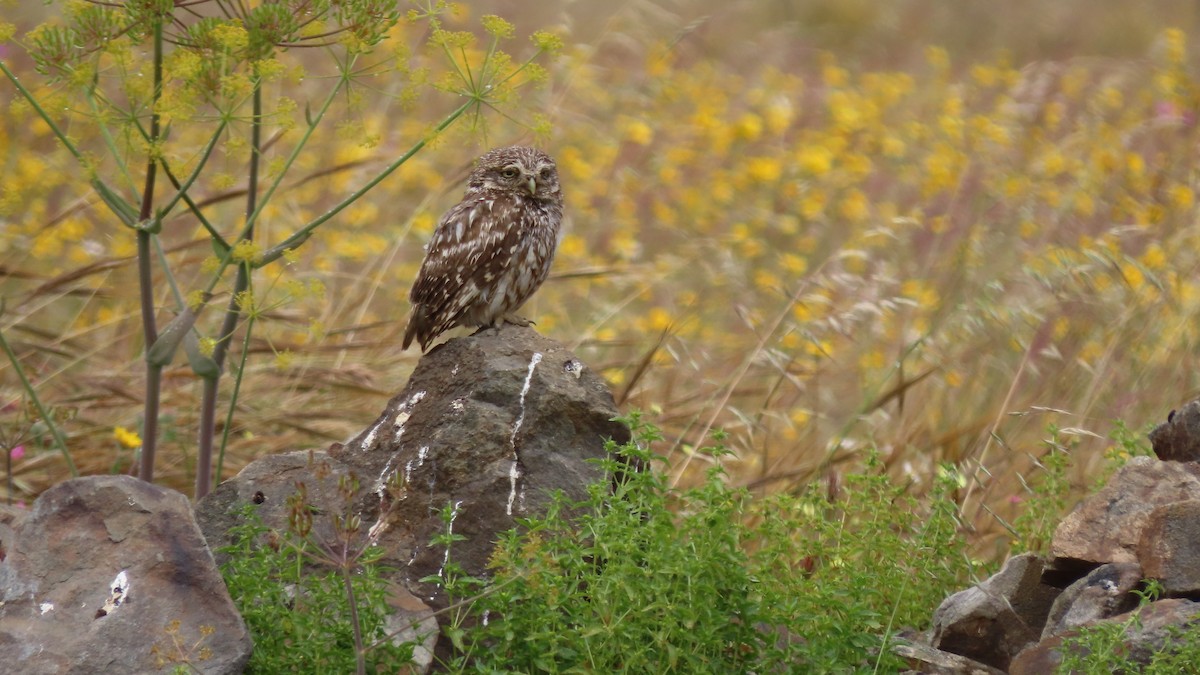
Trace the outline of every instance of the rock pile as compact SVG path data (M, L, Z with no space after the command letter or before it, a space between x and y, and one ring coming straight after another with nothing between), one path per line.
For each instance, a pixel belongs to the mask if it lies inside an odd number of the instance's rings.
M1079 628L1105 621L1124 625L1125 654L1140 663L1148 663L1152 655L1166 645L1172 630L1200 625L1200 559L1200 401L1194 401L1153 430L1150 436L1157 458L1137 457L1117 471L1102 490L1086 499L1058 525L1046 560L1028 553L1010 559L995 576L974 587L952 595L935 612L928 642L902 645L896 651L907 658L915 672L1038 675L1053 672L1062 659L1063 642L1079 633ZM1147 579L1159 581L1164 597L1139 609L1139 592Z
M62 483L41 495L27 515L0 515L0 671L36 674L155 673L181 665L203 673L241 673L251 654L251 641L222 581L212 551L229 544L228 530L243 521L243 507L250 504L266 527L285 532L296 509L294 495L303 493L302 513L312 514L312 538L335 541L338 516L359 524L356 545L381 547L381 567L394 572L390 625L412 627L405 637L420 641L414 672L429 668L439 628L432 611L447 604L439 585L420 581L440 574L449 554L469 575L484 576L497 535L548 506L551 491L561 491L576 501L586 497L586 486L604 475L592 460L606 457L605 439L628 442L629 430L614 420L618 413L605 381L559 344L522 327L508 326L444 343L422 358L404 391L390 401L378 419L348 442L320 451L302 451L262 457L192 507L184 495L127 477L88 477ZM448 530L465 537L448 551L429 542Z

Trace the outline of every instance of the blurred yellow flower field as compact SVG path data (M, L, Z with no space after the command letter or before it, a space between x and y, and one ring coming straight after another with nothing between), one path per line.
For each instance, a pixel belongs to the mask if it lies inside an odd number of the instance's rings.
M1193 64L1197 38L1150 13L1115 46L1103 24L1072 45L1030 46L1016 24L996 24L1001 37L973 44L936 3L915 3L930 16L867 45L880 24L873 3L810 2L777 16L750 3L632 4L602 12L590 2L543 17L528 7L509 17L521 39L542 28L558 34L566 44L535 89L522 89L482 130L453 127L278 265L258 270L252 299L257 316L224 475L265 453L325 445L361 430L402 385L418 357L398 352L410 285L437 217L458 198L468 162L485 146L532 140L557 157L569 215L552 277L525 310L540 331L568 344L610 381L621 407L649 410L669 435L661 451L677 481L692 481L707 460L692 451L713 428L729 431L730 480L763 491L789 490L814 479L831 480L870 447L917 492L929 486L940 462L955 463L967 478L960 492L963 520L987 556L1004 548L1005 529L1054 423L1070 439L1080 491L1101 468L1115 419L1140 429L1195 395L1194 359L1200 334L1200 230L1196 225L1198 85ZM0 325L47 404L61 415L80 472L128 471L139 420L143 356L131 235L103 209L80 167L11 87L0 87L0 266L6 307ZM338 109L341 125L314 139L259 220L253 258L337 202L404 151L460 102L435 86L445 76L416 21L404 20L382 48L412 54L413 72L369 72ZM199 378L180 360L165 371L159 480L186 490L193 476ZM278 172L303 123L315 78L300 75L283 59L264 90L271 143L263 159L265 173ZM191 189L223 232L238 228L246 137L235 120L216 148L215 167ZM197 222L183 212L165 223L162 255L173 261L185 294L200 288L211 251ZM10 41L2 59L54 106L75 143L98 151L107 140L53 87L38 87L38 74ZM27 500L68 474L59 453L25 440L26 455L14 465L12 498ZM2 390L8 436L17 438L24 403L19 382L7 367ZM473 3L446 17L447 28L484 35L491 3ZM182 124L159 149L186 167L204 141ZM30 13L15 28L17 41L41 19ZM171 294L164 284L156 305L170 318ZM197 102L179 100L174 111L183 120ZM1038 2L1012 10L1033 22ZM1120 3L1099 3L1120 23ZM1081 1L1061 4L1083 14L1092 6ZM230 363L238 364L243 347L236 336ZM818 19L828 33L805 32Z

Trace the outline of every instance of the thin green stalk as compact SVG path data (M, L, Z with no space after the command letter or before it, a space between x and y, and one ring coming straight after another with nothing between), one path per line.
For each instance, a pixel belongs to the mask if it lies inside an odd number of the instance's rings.
M86 97L106 148L115 161L121 178L126 182L135 199L140 199L137 195L137 187L133 178L129 173L127 164L119 151L107 125L96 104L96 95L94 85L88 92Z
M159 217L164 218L177 204L181 199L185 198L188 190L200 175L211 155L220 137L228 123L226 119L222 119L213 133L193 171L182 184L176 184L176 194L164 206L159 209ZM173 183L177 183L163 159L162 163L164 171L169 175ZM219 234L209 228L209 234L220 240ZM207 221L203 221L206 226Z
M217 366L217 376L204 379L201 412L208 415L199 419L197 470L194 494L197 500L206 495L211 488L213 426L215 422L216 397L222 368L229 344L241 313L239 304L240 296L250 285L250 269L248 264L238 266L233 290L212 356ZM259 208L257 201L261 148L262 111L261 80L255 78L252 96L251 140L246 210L247 224L240 238L253 239L254 224L252 218ZM229 418L236 406L236 390L240 387L253 321L247 323L245 338L247 342L243 349L243 367L239 369L234 396L229 405ZM223 462L225 443L223 439L219 461ZM227 418L225 439L232 420Z
M405 153L386 167L382 171L356 191L318 217L306 224L272 250L286 250L290 244L298 245L308 238L315 229L355 202L407 161L430 142L428 137L422 139L416 143ZM434 134L442 132L468 110L478 104L474 99L463 104L444 119L434 130Z
M331 106L341 88L335 86L323 103L316 116L310 123L294 149L285 162L274 182L268 189L262 198L261 203L265 205L270 199L274 191L282 181L287 172L309 140L312 134ZM222 277L226 268L231 263L231 250L227 249L221 258L219 266L210 279L208 284L204 291L206 296L212 293ZM253 225L258 211L251 214L241 232L230 241L236 242L246 238Z
M137 261L143 331L146 355L157 339L153 281L151 236L155 236L146 226L154 216L153 201L158 163L155 145L160 137L160 120L156 105L162 91L163 30L161 17L154 22L153 57L153 81L150 138L151 147L143 192L137 232ZM142 480L152 483L156 447L162 367L154 365L147 357L145 395L143 421L143 442L139 474Z
M8 78L21 95L47 124L60 142L81 164L86 164L82 154L61 130L32 94L20 83L19 78L0 60L0 69Z
M250 349L250 340L254 319L252 314L248 319L244 337L240 361L235 379L230 402L228 407L216 464L216 480L219 485L222 477L223 465L228 441L233 424L233 418L242 383ZM210 378L205 380L205 397L201 404L208 403L209 383L211 379L212 403L211 419L215 418L216 378ZM204 425L209 431L208 447L211 456L213 424Z
M349 75L353 62L347 64L343 71L342 79L338 86L333 87L328 98L324 101L320 110L310 124L270 185L264 192L260 204L252 211L248 213L244 229L244 233L250 231L256 223L262 209L269 203L275 192L282 183L288 171L310 139L312 134L325 115L343 86L348 85ZM256 117L254 123L259 125L262 121ZM248 237L245 233L235 241ZM260 83L256 80L256 91Z
M10 81L25 100L49 127L59 141L90 174L89 183L115 215L127 226L132 226L136 221L136 210L129 203L122 199L105 183L94 174L84 156L68 138L31 93L22 85L17 76L0 60L0 69Z
M153 241L156 257L165 273L165 278L177 307L181 312L185 306L185 300L179 289L178 284L173 274L170 273L165 252L160 238L154 236Z
M179 200L183 200L191 212L213 240L217 242L223 247L228 248L226 241L207 218L203 214L200 208L191 198L187 192L191 185L198 177L209 159L219 137L228 124L228 120L223 119L204 150L202 158L187 181L182 184L173 173L165 158L160 158L160 166L176 191L176 195L170 200L166 206L159 209L158 217L161 222L176 205ZM134 118L134 126L145 140L149 141L149 132Z
M350 577L350 563L344 560L340 563L340 569L348 602L351 624L355 645L356 675L365 675L365 652L363 643L362 632L357 610L357 604Z
M78 471L69 452L64 438L38 397L35 390L28 379L20 363L8 342L0 330L0 345L11 362L24 390L28 395L42 419L46 424L57 446L65 460L72 477L78 477Z

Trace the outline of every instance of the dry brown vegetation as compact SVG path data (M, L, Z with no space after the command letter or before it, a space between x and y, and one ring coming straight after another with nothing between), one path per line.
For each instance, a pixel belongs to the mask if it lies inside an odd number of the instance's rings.
M518 26L514 47L535 28L555 31L566 44L540 89L522 92L481 128L454 127L300 248L295 262L258 271L254 288L265 309L252 334L223 475L264 454L342 441L370 422L414 366L417 354L398 352L408 289L436 217L456 200L469 160L485 145L534 140L558 157L570 218L551 280L526 309L541 331L568 344L609 379L622 407L651 410L668 435L661 449L675 477L691 482L705 460L690 451L706 431L723 427L735 456L730 480L764 491L788 490L818 478L836 486L840 470L874 446L895 475L922 491L943 461L961 468L963 516L985 557L1007 548L1001 518L1012 518L1052 423L1072 438L1078 490L1100 465L1115 419L1139 428L1191 397L1200 299L1196 191L1197 83L1193 76L1196 5L1182 2L945 3L802 0L795 2L575 3L546 15L521 2L479 2L446 17L447 27L482 34L480 16L496 13ZM0 327L65 431L80 473L129 472L137 439L113 431L140 429L142 354L131 236L102 209L79 167L10 88L1 88L0 272L6 306ZM390 37L421 78L381 69L335 109L343 124L318 136L263 217L257 236L266 248L364 182L458 104L433 84L445 73L421 23L402 21ZM24 451L12 464L10 500L26 502L68 473L8 366L3 371L0 441ZM165 372L159 481L187 491L193 476L199 379L180 361ZM216 224L236 225L246 180L236 158L247 142L235 123L193 194ZM285 155L321 79L288 73L269 85L268 164ZM161 240L185 293L200 283L211 251L194 220L185 213L167 223ZM3 58L42 96L59 96L63 88L42 86L18 44L8 43ZM83 109L60 116L78 142L99 149L102 140ZM173 149L184 162L200 140L181 124ZM16 40L43 18L22 6ZM315 73L323 53L285 53ZM173 304L164 284L157 300L165 321ZM240 333L232 344L232 365L243 355Z

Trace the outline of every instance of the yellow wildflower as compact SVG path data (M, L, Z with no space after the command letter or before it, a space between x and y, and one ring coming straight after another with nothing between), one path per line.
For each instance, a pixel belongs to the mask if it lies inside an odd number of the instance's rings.
M142 446L142 440L138 434L121 426L114 427L114 437L122 447L130 449L138 448Z
M759 183L774 183L780 179L782 172L782 164L777 158L769 157L752 157L747 162L747 173L752 180Z
M818 145L807 145L798 152L797 163L801 169L811 175L818 176L825 174L831 169L833 162L833 154L828 148Z
M857 189L851 189L842 200L839 206L839 214L844 218L853 222L857 222L861 221L867 217L869 213L869 203L865 194L861 191Z
M1172 205L1181 210L1186 210L1191 208L1194 203L1195 198L1194 191L1189 187L1185 185L1175 185L1169 189L1169 195Z
M746 113L739 118L735 126L735 136L740 139L750 141L756 140L761 136L764 126L762 118L752 113Z

